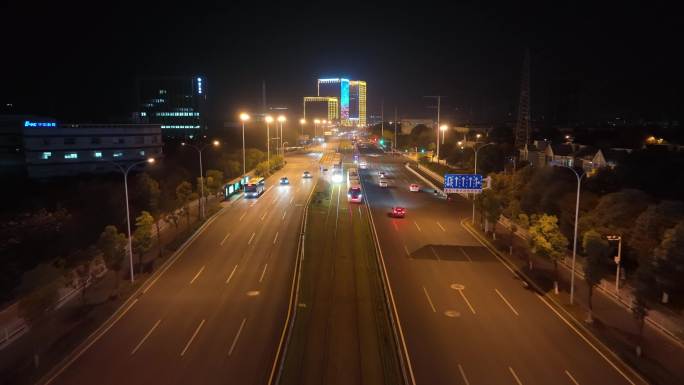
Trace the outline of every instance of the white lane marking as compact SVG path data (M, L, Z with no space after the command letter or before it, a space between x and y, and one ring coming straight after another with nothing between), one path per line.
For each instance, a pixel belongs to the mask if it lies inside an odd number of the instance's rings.
M236 264L230 274L225 282L227 284L229 283L233 276L238 266L237 264Z
M194 282L200 275L203 271L205 267L206 266L202 266L201 268L196 274L190 282L190 284L193 284Z
M461 247L458 249L460 249L462 253L469 261L470 262L472 262L472 260L468 253Z
M418 230L418 231L422 232L421 228L420 227L416 221L414 219L414 223Z
M476 313L474 309L471 304L467 298L464 293L464 290L456 290L459 292L463 299L466 303L473 314L477 314Z
M268 210L261 216L260 220L261 219L262 222L268 213Z
M234 349L242 331L244 326L246 322L246 318L243 318L243 319L234 339L231 345L230 349L228 353L228 356L231 356Z
M440 227L443 232L446 232L446 229L441 225L439 221L436 222L439 227Z
M404 248L406 255L410 257L410 253L406 245L404 245Z
M253 240L253 239L255 236L255 232L253 232L248 242L248 245L250 245Z
M567 320L540 295L536 294L539 299L550 309L569 327L583 340L590 346L607 362L621 375L632 385L636 385L627 375L610 360L608 358L605 354L586 337L573 325Z
M154 325L146 334L134 348L131 352L132 353L129 354L134 355L146 340L158 326L160 324L161 320L160 318Z
M289 202L289 204L292 204L294 199L294 195L293 198L292 196Z
M511 304L502 294L499 290L495 288L496 293L498 294L501 299L505 302L513 313L517 316L519 315L515 308L511 305Z
M284 211L282 216L282 220L286 220L285 219L287 212L288 211Z
M181 357L184 356L184 355L191 344L199 332L205 322L205 319L202 319L202 320L191 337L186 344L184 348L180 354Z
M509 366L510 367L508 367L511 374L514 378L517 384L519 385L523 385L513 368Z
M579 385L579 384L576 380L571 374L568 370L565 370L565 373L570 379L574 385Z
M431 245L430 248L430 249L438 261L441 261L438 254L437 253Z
M243 221L242 220L246 214L246 212L244 213L240 216L239 221Z
M432 310L432 311L436 313L436 310L434 305L425 287L423 285L423 290Z
M269 264L265 264L264 268L261 274L259 281L261 283L265 275L268 265Z
M466 385L470 385L469 381L461 365L459 364L458 363L458 367L461 375Z
M274 186L270 186L264 193L264 194L269 192L273 187Z
M274 238L273 243L275 245L277 241L279 233L280 232L276 232L276 234Z
M225 242L231 235L231 233L228 233L223 239L220 243L221 247Z
M258 201L259 200L254 200L250 205L249 207L251 207L255 206Z

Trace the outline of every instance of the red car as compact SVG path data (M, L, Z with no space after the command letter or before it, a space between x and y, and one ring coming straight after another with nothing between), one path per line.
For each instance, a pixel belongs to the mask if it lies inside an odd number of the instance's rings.
M397 218L403 218L405 217L406 209L402 207L392 207L392 209L390 213L391 216Z

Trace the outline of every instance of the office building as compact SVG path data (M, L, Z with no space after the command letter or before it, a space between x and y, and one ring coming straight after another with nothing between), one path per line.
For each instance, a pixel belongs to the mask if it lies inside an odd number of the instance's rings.
M317 80L317 96L308 96L304 97L304 116L308 119L325 119L326 117L320 116L319 108L314 108L313 104L327 103L327 120L346 127L359 126L366 126L366 93L367 87L365 81L355 80L351 80L343 78L323 78Z
M146 78L138 79L137 87L139 112L136 112L136 121L141 123L156 124L160 125L164 136L171 137L179 137L194 136L207 129L206 122L207 85L205 77L197 76L192 77L180 77Z
M358 126L363 127L367 125L366 96L366 82L359 80L352 80L350 83L350 92L349 115L349 119L352 126Z
M3 173L24 174L32 178L45 178L59 176L70 176L79 174L112 172L116 168L110 163L128 164L152 157L157 158L162 156L162 146L161 129L159 124L62 124L53 119L33 116L1 116L0 121L0 134L7 139L0 142L0 162L3 166Z

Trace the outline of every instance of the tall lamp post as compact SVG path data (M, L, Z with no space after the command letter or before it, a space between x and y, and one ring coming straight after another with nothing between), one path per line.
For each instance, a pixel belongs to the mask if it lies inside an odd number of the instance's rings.
M267 127L267 157L268 169L270 173L270 170L270 142L271 138L270 137L270 124L275 120L269 115L268 114L265 118L266 123Z
M246 113L241 113L240 115L240 119L242 122L242 140L243 170L242 176L243 180L246 173L246 166L245 159L246 161L245 150L245 122L249 120L250 116Z
M566 168L572 171L575 175L577 179L576 206L575 211L575 215L573 247L573 251L571 267L571 276L570 299L571 306L574 302L574 289L575 271L576 255L577 243L578 221L579 211L580 197L581 179L587 174L583 173L581 174L577 172L577 170L572 167L563 164L557 163L554 166Z
M200 180L200 187L201 193L199 201L200 207L201 205L202 218L206 217L205 216L205 203L202 201L205 199L204 188L204 179L202 161L202 152L207 146L211 145L215 147L219 146L220 142L217 140L215 140L210 143L205 144L199 147L185 142L181 142L182 146L190 147L194 149L198 152L199 156Z
M620 274L621 252L621 247L622 239L621 235L607 235L606 238L610 241L618 241L618 250L616 258L615 256L616 270L616 274L615 287L616 293L619 293L619 280Z
M277 119L280 124L280 132L279 136L280 148L280 153L283 158L284 158L283 136L283 124L286 120L285 116L281 115Z
M132 248L131 226L130 219L130 215L129 202L127 180L128 174L131 169L136 166L145 163L152 164L156 161L154 158L148 158L148 159L131 164L127 167L125 167L120 164L113 162L107 162L119 168L117 169L122 172L124 179L126 210L127 229L128 235L128 245L130 272L130 277L131 283L134 283L133 257Z

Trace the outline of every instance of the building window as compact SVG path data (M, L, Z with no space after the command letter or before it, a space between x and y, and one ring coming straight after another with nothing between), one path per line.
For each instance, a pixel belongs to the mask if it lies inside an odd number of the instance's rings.
M142 150L140 151L139 152L140 157L141 156L145 156L145 152L146 151Z
M144 144L144 136L137 136L135 140L135 143L138 144Z
M64 159L76 159L78 158L78 154L76 153L65 153L64 155Z
M102 152L98 151L95 151L93 154L95 158L102 158Z
M51 143L51 142L50 138L43 138L42 140L42 144L45 145L50 145Z
M124 144L125 142L125 138L120 138L122 137L118 138L117 138L115 143L120 144Z
M152 136L152 143L158 143L159 137L155 135L156 136Z
M52 156L52 152L43 152L41 156L41 159L46 160L47 160Z
M92 137L91 140L91 144L101 144L101 138L99 137Z
M114 158L122 157L123 155L123 153L121 152L115 152L113 155Z
M67 137L69 138L64 138L64 144L67 145L72 145L76 142L74 137Z

